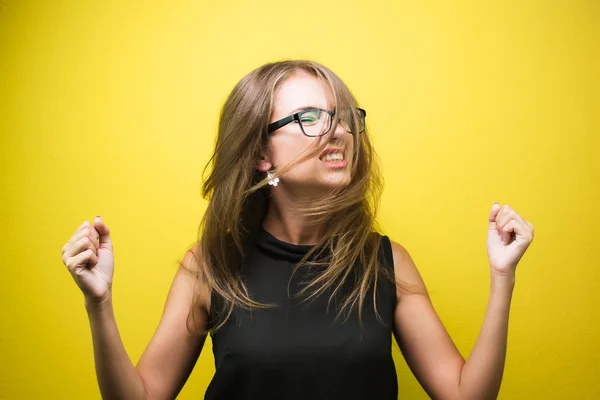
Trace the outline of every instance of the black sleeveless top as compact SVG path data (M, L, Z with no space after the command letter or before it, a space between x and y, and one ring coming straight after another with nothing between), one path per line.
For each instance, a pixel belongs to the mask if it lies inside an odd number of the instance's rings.
M326 307L332 291L326 291L312 303L302 302L299 297L293 296L307 280L302 268L296 272L291 282L292 269L313 246L287 243L279 240L261 227L249 247L243 265L242 274L252 299L266 303L276 303L278 307L251 312L236 308L225 324L216 333L211 333L216 370L205 394L205 400L229 399L242 400L293 400L341 399L396 400L398 395L397 376L391 353L393 314L396 301L396 293L394 285L379 278L377 294L377 309L385 325L378 321L374 312L372 286L366 297L363 307L362 330L355 310L345 322L343 316L334 322L338 311L332 299L328 312ZM382 236L380 253L385 259L384 268L393 268L392 248L388 236Z

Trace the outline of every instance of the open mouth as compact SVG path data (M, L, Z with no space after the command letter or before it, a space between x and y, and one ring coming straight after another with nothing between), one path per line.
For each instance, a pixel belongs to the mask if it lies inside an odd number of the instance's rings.
M341 161L345 160L345 155L344 149L340 148L330 148L324 150L319 157L321 161L328 162L334 162Z
M331 148L324 151L319 158L325 165L331 168L342 168L346 166L345 154L343 149L337 148Z
M343 161L345 160L344 156L345 155L341 152L337 153L329 153L321 157L321 160L325 162L330 162Z

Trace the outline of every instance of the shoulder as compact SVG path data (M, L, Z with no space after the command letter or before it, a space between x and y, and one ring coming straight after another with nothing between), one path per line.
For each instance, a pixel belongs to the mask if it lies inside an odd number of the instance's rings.
M179 280L186 281L193 289L194 298L197 305L198 305L208 314L210 307L210 293L209 286L206 279L206 271L203 265L204 259L201 251L201 247L199 243L195 243L194 245L188 248L179 264L179 267L177 275Z
M399 243L391 239L388 239L390 243L393 257L394 265L395 266L396 266L403 262L408 253L407 249L402 245Z
M202 259L200 247L199 243L195 243L195 244L187 249L184 254L182 259L179 262L179 268L181 273L185 273L191 277L197 278L201 276L203 271L201 260Z
M411 255L405 246L393 240L389 239L390 243L394 269L394 273L397 283L397 293L398 297L417 293L425 294L427 291L421 275Z

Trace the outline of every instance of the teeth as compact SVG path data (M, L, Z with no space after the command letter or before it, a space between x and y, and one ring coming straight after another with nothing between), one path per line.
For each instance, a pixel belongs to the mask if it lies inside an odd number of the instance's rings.
M344 157L342 153L328 153L323 159L323 161L339 161L344 160Z

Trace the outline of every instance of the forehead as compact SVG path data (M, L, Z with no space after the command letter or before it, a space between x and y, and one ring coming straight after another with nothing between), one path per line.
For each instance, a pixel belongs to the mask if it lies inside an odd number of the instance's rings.
M318 78L305 72L297 72L288 78L278 89L275 94L274 111L275 116L284 116L289 114L294 110L301 107L312 106L324 109L333 109L333 94L329 86Z

